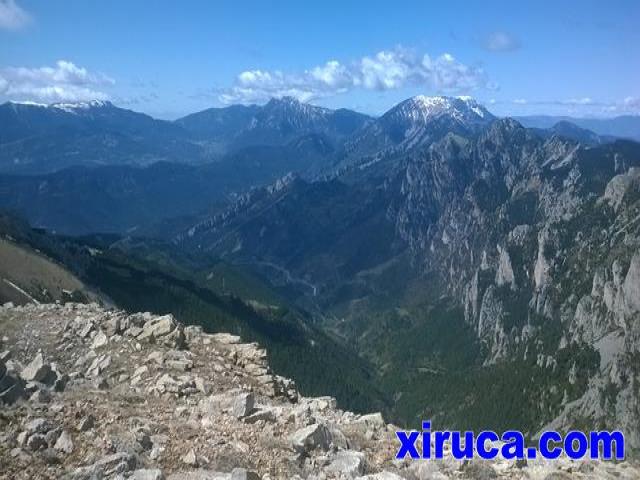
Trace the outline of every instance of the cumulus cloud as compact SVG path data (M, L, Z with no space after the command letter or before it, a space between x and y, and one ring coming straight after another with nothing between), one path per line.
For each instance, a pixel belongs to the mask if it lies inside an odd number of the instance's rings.
M433 58L426 53L420 55L404 48L397 48L393 50L382 51L372 56L366 56L348 63L332 60L304 71L295 73L287 73L277 70L250 70L242 72L238 75L233 86L222 91L218 98L224 103L253 103L263 101L273 97L292 96L302 101L331 96L359 88L380 91L416 86L442 93L456 93L467 92L482 87L492 87L484 71L480 68L463 64L447 53Z
M513 51L519 49L521 46L520 41L513 35L503 31L494 31L485 36L482 42L482 45L486 50L494 52L500 52Z
M0 29L11 30L17 30L23 28L31 22L31 16L24 10L13 0L0 0Z
M19 67L12 67L0 68L0 94L14 100L34 100L48 102L99 100L106 100L110 96L102 91L102 87L113 85L115 81L104 74L89 72L86 68L80 67L69 61L60 60L52 67L48 66L35 68Z

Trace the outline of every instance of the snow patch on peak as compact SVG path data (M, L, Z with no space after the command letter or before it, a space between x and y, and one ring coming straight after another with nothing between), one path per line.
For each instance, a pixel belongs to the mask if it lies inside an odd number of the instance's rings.
M101 100L95 100L82 102L68 103L51 103L49 104L26 100L22 101L9 100L7 103L10 105L19 106L36 107L41 108L61 110L70 113L76 113L80 110L87 110L93 108L100 108L113 105L109 101Z
M91 108L101 108L109 106L110 102L102 100L92 100L92 101L72 103L57 103L50 105L53 108L59 109L71 113L75 113L79 110L87 110Z
M42 103L40 103L32 101L18 101L10 100L6 103L8 103L12 105L19 105L30 106L46 108L49 105Z
M483 121L491 118L492 116L484 107L471 97L467 96L454 97L440 96L429 96L419 95L402 102L388 112L388 114L397 115L408 119L413 122L424 123L434 118L444 115L448 115L457 120L463 122L472 122Z

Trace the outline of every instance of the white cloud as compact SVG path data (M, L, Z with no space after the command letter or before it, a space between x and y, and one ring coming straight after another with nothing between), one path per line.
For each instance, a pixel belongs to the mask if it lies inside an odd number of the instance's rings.
M10 99L17 100L35 100L47 102L98 100L105 100L109 98L108 94L102 91L101 87L113 85L115 81L102 73L93 73L82 67L77 66L70 61L60 60L52 67L47 66L38 68L16 67L0 68L0 93Z
M13 0L0 0L0 29L13 30L17 30L23 28L31 22L31 16L24 10Z
M628 111L631 112L640 113L640 97L633 97L629 96L631 97L626 97L622 103L623 107Z
M482 46L487 50L497 52L513 51L519 49L521 45L519 40L513 35L503 31L495 31L488 34L482 41Z
M419 55L407 49L397 48L393 50L382 51L372 56L366 56L345 64L333 59L323 64L298 73L287 73L277 70L251 70L242 72L237 76L234 84L231 88L223 90L218 98L224 103L251 103L263 101L272 97L293 96L302 101L331 96L357 88L382 91L410 87L420 87L441 93L456 93L467 92L482 87L491 87L482 68L465 65L447 53L433 58L426 54Z

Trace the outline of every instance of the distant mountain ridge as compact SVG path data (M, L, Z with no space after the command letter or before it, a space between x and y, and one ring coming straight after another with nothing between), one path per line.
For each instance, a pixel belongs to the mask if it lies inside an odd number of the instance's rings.
M189 141L187 132L174 123L154 119L147 115L117 107L109 102L87 102L76 104L55 104L47 106L35 104L22 104L9 102L0 106L0 171L22 173L47 173L71 166L82 165L92 166L126 164L135 165L146 165L159 161L197 163L203 160L201 149Z
M7 102L0 107L0 172L28 174L50 173L72 166L136 165L145 166L159 161L194 164L216 161L228 154L237 152L247 147L268 146L282 146L311 135L323 137L320 141L332 149L338 146L344 139L370 120L368 116L344 109L332 110L307 104L286 97L272 100L263 106L235 106L211 109L187 116L174 122L154 119L147 115L118 107L109 102L101 101L45 105L30 103Z
M581 118L565 116L535 115L533 116L518 116L514 117L525 127L546 129L551 128L559 122L568 122L584 129L590 130L599 135L631 139L636 141L640 141L640 115L626 115L609 118Z
M76 166L50 173L31 175L16 175L0 174L0 206L25 216L35 226L74 235L98 232L144 234L157 223L180 218L195 218L225 206L239 194L253 187L271 183L289 172L305 173L319 170L333 150L322 136L306 135L284 145L248 147L231 154L221 161L192 165L170 162L158 162L142 167L127 165L109 165L96 168Z
M371 120L369 116L345 109L333 110L300 102L292 97L284 97L280 99L272 99L263 106L242 106L238 105L222 108L211 108L179 119L175 122L203 140L213 142L223 151L233 151L246 146L265 145L275 145L288 142L301 135L312 134L321 134L336 143L353 133Z

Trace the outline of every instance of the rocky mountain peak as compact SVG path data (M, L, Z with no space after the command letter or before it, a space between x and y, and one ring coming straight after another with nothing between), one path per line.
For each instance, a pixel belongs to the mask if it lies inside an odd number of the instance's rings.
M388 117L398 119L404 119L416 124L426 124L433 120L442 116L447 116L460 122L469 123L489 123L495 118L486 108L470 97L425 96L423 95L417 95L402 102L387 112L383 117Z
M288 105L286 106L298 107L304 105L298 99L292 96L283 96L281 97L274 97L269 100L266 105L267 106Z
M379 118L364 128L347 143L348 158L342 163L347 165L371 162L371 156L400 156L410 151L430 145L450 134L466 136L473 136L497 119L480 104L470 97L455 97L418 95L405 100L392 108Z
M286 96L279 98L272 98L262 109L257 116L259 122L283 122L299 128L317 122L322 122L331 112L331 110L301 102L294 97Z

